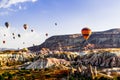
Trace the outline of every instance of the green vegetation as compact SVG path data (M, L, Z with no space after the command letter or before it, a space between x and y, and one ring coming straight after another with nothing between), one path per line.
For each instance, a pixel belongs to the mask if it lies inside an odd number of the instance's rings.
M0 80L5 80L5 79L1 74L0 76Z
M91 77L82 76L82 75L74 73L73 74L69 73L69 70L63 70L59 69L58 71L58 69L46 68L44 69L38 69L34 70L36 69L32 70L33 69L29 70L1 70L0 73L0 80L36 80L34 79L39 80L46 80L44 79L49 80L54 80L52 79L56 80L60 80L62 78L69 80L93 80L93 78ZM99 77L95 77L94 80L120 80L120 79L119 75L118 77L114 77L113 79L107 78L103 76Z

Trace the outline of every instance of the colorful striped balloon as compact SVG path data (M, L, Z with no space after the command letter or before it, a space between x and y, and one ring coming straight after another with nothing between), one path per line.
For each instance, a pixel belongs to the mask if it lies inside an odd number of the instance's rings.
M92 32L91 31L89 28L83 28L81 31L82 34L84 39L87 40L88 40Z

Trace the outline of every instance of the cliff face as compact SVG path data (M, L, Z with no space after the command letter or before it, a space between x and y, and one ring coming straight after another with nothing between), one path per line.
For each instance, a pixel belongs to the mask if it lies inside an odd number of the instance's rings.
M39 51L43 48L49 48L51 50L56 50L71 51L77 51L83 48L83 47L86 48L84 47L97 48L116 48L120 47L120 29L116 28L118 29L113 29L105 31L97 32L93 32L88 41L91 44L86 43L88 44L85 44L85 40L83 38L81 34L77 34L65 35L53 36L49 38L42 44L38 46L30 47L29 50L34 51Z
M65 66L70 65L70 62L63 59L50 58L46 58L44 59L40 59L34 62L28 66L27 65L26 69L30 69L35 68L33 69L38 68L36 69L42 68L46 68L50 67L54 65L67 65Z
M101 52L97 53L94 53L85 55L80 58L82 59L79 58L77 59L79 63L80 59L81 61L84 65L92 64L91 65L95 66L104 67L104 68L109 67L107 68L114 67L120 67L120 63L119 65L120 59L120 53L118 52L110 53L112 52Z
M85 66L87 67L88 65L95 66L98 68L112 68L116 67L116 68L118 67L119 69L120 65L120 49L116 49L112 50L106 49L107 50L103 49L100 49L102 50L90 51L89 50L88 54L82 55L76 54L72 52L60 53L47 54L46 56L37 58L35 61L30 64L26 66L23 66L24 68L29 69L33 68L34 69L39 68L37 69L42 68L48 68L54 65L55 66L59 65L63 65L67 67L73 66L71 67L77 68L75 67ZM43 55L45 54L39 54L41 55L36 55L38 56Z
M12 69L13 66L21 65L27 62L31 62L33 60L35 60L33 59L37 56L36 55L29 52L25 52L19 53L20 52L13 53L15 52L11 53L13 52L9 53L10 52L4 52L2 53L1 51L0 56L0 68L3 69ZM6 66L6 67L5 68L5 66ZM16 68L17 68L17 67L16 66Z

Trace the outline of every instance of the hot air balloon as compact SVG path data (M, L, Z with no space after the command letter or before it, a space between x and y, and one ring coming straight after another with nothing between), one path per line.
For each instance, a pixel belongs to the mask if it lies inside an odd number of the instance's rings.
M5 41L3 41L3 44L5 44Z
M44 34L47 36L48 36L48 33Z
M23 26L25 30L29 27L27 26L29 25L25 24Z
M12 33L13 36L16 34Z
M7 22L5 22L6 29L7 28L9 27L9 23Z
M57 23L55 23L55 26L57 26Z
M3 35L6 36L6 34Z
M21 37L20 33L19 35L18 33L18 37Z
M15 37L12 38L15 39Z
M33 29L31 29L31 32L33 32Z
M83 28L81 31L82 34L84 39L87 40L88 40L92 32L91 31L89 28Z
M25 44L25 42L22 43Z

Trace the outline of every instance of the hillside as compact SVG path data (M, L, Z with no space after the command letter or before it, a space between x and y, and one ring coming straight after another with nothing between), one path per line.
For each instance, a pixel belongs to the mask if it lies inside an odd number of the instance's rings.
M78 51L84 47L88 46L89 48L89 46L93 48L118 48L120 47L119 43L120 45L120 29L118 28L114 29L112 29L105 31L97 32L93 32L88 41L91 44L87 45L83 43L85 42L81 34L77 34L65 35L54 36L50 37L46 40L45 41L45 42L38 46L30 47L29 50L34 51L39 51L43 48L47 48L51 50L56 50L71 51Z
M45 56L43 57L36 58L38 59L34 61L33 62L26 66L22 65L21 67L27 69L33 69L39 70L39 68L41 73L41 69L45 71L47 71L45 74L49 75L53 75L53 73L51 72L54 72L56 68L58 73L59 70L66 70L68 71L64 74L67 77L71 78L69 77L71 76L77 80L83 76L83 77L88 78L93 78L95 77L99 79L95 79L94 80L104 80L99 78L105 77L106 78L111 78L108 80L114 80L112 79L120 75L120 49L97 49L95 50L86 52L89 53L84 55L75 54L71 52L61 53L56 53L44 55L44 54L40 54L37 56L43 55ZM60 76L66 80L66 78L60 73L59 74ZM53 71L48 73L48 70L49 71L53 69L54 71ZM54 78L51 76L49 76L49 78ZM58 77L58 75L56 72L55 73ZM67 76L67 73L70 75ZM93 80L93 79L88 79L91 80ZM53 77L56 78L56 76ZM85 79L85 80L89 80L87 79ZM70 72L70 74L69 73L67 72ZM109 79L104 79L107 80ZM118 80L120 79L115 79ZM59 79L61 80L63 79ZM81 80L83 80L82 78Z

